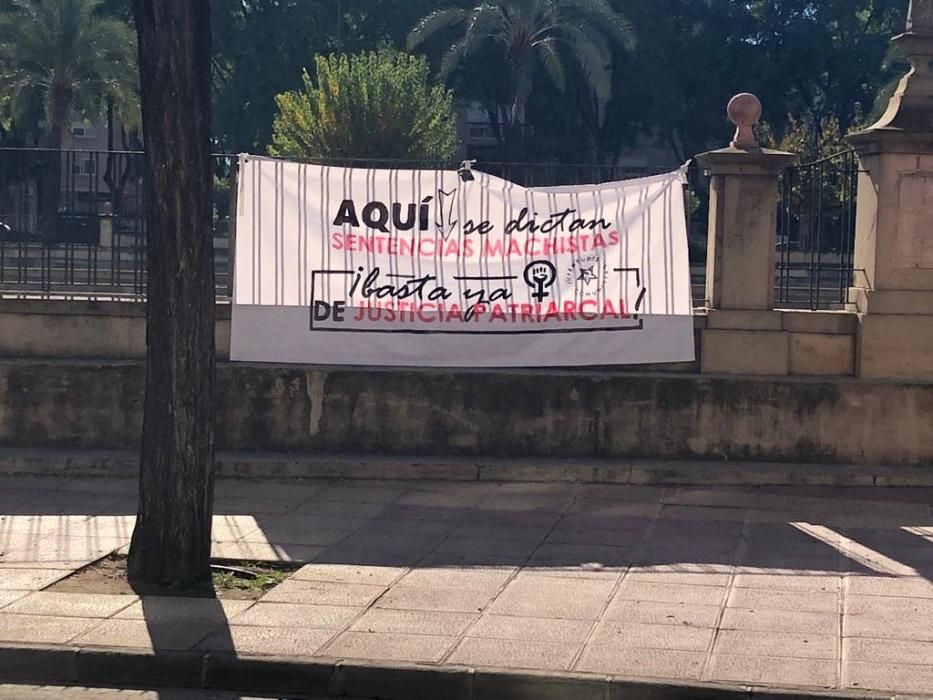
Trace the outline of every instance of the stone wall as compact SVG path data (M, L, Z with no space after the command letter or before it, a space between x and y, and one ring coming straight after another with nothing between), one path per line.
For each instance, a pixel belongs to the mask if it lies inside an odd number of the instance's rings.
M597 371L462 371L330 369L219 364L217 446L223 450L260 452L579 457L676 459L685 458L805 462L933 464L933 433L928 426L933 410L933 384L858 381L850 379L760 378ZM140 433L144 374L141 361L97 362L0 360L0 447L37 448L135 448Z
M655 365L628 369L640 371L703 372L716 374L818 376L851 376L855 368L855 341L860 319L853 313L790 311L756 312L699 310L695 320L697 331L697 362L672 365ZM145 305L135 303L0 299L0 358L73 359L142 359L145 355ZM217 345L219 359L228 359L230 343L230 306L221 303L218 307Z

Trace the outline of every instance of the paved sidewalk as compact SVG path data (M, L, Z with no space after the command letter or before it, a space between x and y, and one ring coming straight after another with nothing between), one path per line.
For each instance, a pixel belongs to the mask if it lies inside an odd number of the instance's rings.
M217 692L179 689L164 689L152 691L132 690L117 690L98 688L22 685L10 685L0 684L0 700L270 700L270 698L247 697L239 693Z
M308 562L291 577L258 602L194 600L46 592L40 590L87 563L128 544L135 510L134 481L6 477L0 482L0 644L34 643L85 648L234 651L241 656L276 656L591 674L690 682L933 695L933 490L858 488L662 488L564 484L401 482L219 482L216 494L215 557Z

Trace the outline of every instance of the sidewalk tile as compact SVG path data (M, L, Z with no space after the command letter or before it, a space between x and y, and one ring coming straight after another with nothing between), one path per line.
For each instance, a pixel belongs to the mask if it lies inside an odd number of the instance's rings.
M318 558L327 551L325 547L287 544L273 544L254 542L241 541L235 542L212 543L211 551L212 557L220 559L243 560L257 562L307 562Z
M460 635L478 618L478 614L440 611L406 610L383 608L371 608L350 627L352 631L394 634L415 634L456 637Z
M81 565L110 553L128 543L128 538L91 537L61 537L56 534L52 534L39 539L18 539L10 544L10 548L0 555L0 563L21 562L32 564L45 563L54 565L58 563L66 564L60 568L71 568L69 564L76 563Z
M382 551L413 552L426 554L447 538L444 534L423 535L385 534L365 529L352 534L341 543L345 546L352 548L370 549Z
M731 592L727 603L729 607L752 609L766 609L796 611L836 613L839 607L839 595L834 592L809 592L770 590L742 588L734 588Z
M505 511L483 510L481 511L471 511L463 521L464 525L475 525L484 529L483 533L474 539L482 539L490 535L487 529L492 527L498 530L499 536L513 527L523 528L525 527L544 528L545 534L561 520L561 514L529 511Z
M486 614L468 630L468 636L478 638L570 643L583 644L594 624L588 620L569 620L546 618L520 617Z
M827 635L838 635L840 624L839 614L827 613L783 610L732 608L725 609L720 626L724 629L746 630L768 632L794 632Z
M591 531L596 530L617 532L626 536L642 538L647 534L649 528L655 520L649 517L645 517L622 515L604 515L580 513L573 513L565 516L560 522L557 529L563 529L569 531Z
M527 567L569 567L598 565L604 569L625 569L634 561L636 549L632 546L617 547L587 544L558 544L549 542L542 545L536 550L527 563Z
M498 589L427 588L421 587L393 587L375 603L377 608L383 608L407 610L436 611L475 613L485 608L494 598Z
M613 581L556 578L539 576L520 576L511 582L490 607L490 612L497 614L534 617L595 620L601 613L608 599L614 585Z
M652 649L637 649L621 650L617 648L588 644L580 660L573 670L583 672L589 672L627 676L684 680L699 680L707 653Z
M796 591L809 593L816 592L836 593L840 588L842 577L837 575L825 575L801 573L772 574L766 573L740 573L735 576L734 587L739 588Z
M115 595L44 591L35 592L5 608L4 612L63 617L102 618L110 617L137 601L138 597L134 595Z
M440 544L432 553L432 557L457 556L463 556L467 558L476 557L476 565L483 565L483 555L512 559L514 564L520 564L536 550L538 543L518 540L510 540L498 538L470 539L462 539L450 538Z
M454 645L457 637L422 635L388 634L351 631L339 635L320 651L320 656L342 658L357 658L381 661L401 661L431 663L439 662Z
M283 498L270 499L266 498L231 498L215 498L213 506L213 512L215 516L228 515L233 516L254 515L259 522L268 521L295 509L302 501L301 499Z
M37 569L0 567L0 590L39 590L57 581L71 573L72 569L61 569L45 568Z
M252 515L214 515L212 519L211 537L213 542L234 541L242 539L247 535L257 530L263 522Z
M448 660L449 663L462 665L504 667L519 669L552 670L568 671L583 642L573 643L480 638L469 637L463 640Z
M172 622L176 621L192 624L203 624L224 623L254 604L253 601L231 600L219 600L211 598L189 598L162 596L146 596L113 616L118 619L147 620L151 622Z
M502 511L559 513L566 508L570 501L570 495L551 495L547 494L537 495L525 495L521 493L495 494L479 505L479 510L493 510Z
M489 568L473 569L469 568L437 567L435 568L417 568L413 569L399 580L395 585L402 587L450 588L484 590L494 593L500 589L516 571L515 567Z
M748 630L739 630L721 629L717 635L714 649L715 653L726 655L745 655L761 657L835 659L839 658L838 638L833 636L794 632L767 632Z
M456 530L459 525L457 522L438 520L415 520L380 517L372 520L354 533L353 538L359 538L375 535L377 539L373 541L378 545L378 536L409 537L416 541L420 538L427 539L432 537L436 539L446 537ZM398 547L398 544L389 542L391 546Z
M446 523L450 525L456 525L470 518L472 514L479 512L472 508L462 508L414 505L387 504L380 515L380 519L413 522L431 522Z
M380 503L350 502L343 502L327 500L318 497L304 503L295 509L294 514L311 514L325 516L338 516L354 518L375 518L386 510L387 505Z
M366 607L385 591L385 587L380 585L355 584L351 583L312 581L289 579L273 589L262 598L263 602L277 602L302 603L320 605L339 605L361 607Z
M843 615L843 637L914 640L919 641L933 641L933 625L928 622L918 621L914 616L906 616L890 617L863 615Z
M240 625L292 627L306 627L330 629L342 629L365 609L361 607L320 605L266 602L259 602L231 619L231 624Z
M316 495L316 499L335 502L370 503L388 504L396 501L410 487L400 484L392 484L384 482L357 480L348 480L335 483L323 489Z
M276 480L272 479L252 480L224 478L216 480L215 489L215 498L273 499L284 498L292 500L306 500L322 490L326 486L326 482L319 482L295 480Z
M375 585L390 585L408 571L406 567L369 566L363 565L341 564L309 563L296 571L288 580L352 583Z
M705 652L710 648L714 635L713 629L680 625L661 624L657 625L622 621L607 621L599 624L589 644L593 646L604 646L619 649L632 648L673 650Z
M25 596L29 595L31 591L23 590L14 590L0 589L0 608L4 608L14 602Z
M846 662L858 661L862 662L917 665L933 667L933 642L908 641L898 640L854 638L843 639L843 657Z
M668 584L721 587L728 586L731 579L731 574L727 572L697 572L657 571L648 571L633 567L625 577L625 581L633 583Z
M48 617L16 614L0 612L0 641L7 642L41 643L50 644L64 644L88 630L101 621L97 619Z
M832 688L836 686L837 660L786 658L780 658L714 653L707 678L712 681L724 681L757 684L825 688Z
M861 576L855 575L847 577L847 595L864 595L888 597L933 598L933 582L925 578L919 577L908 577L898 578L879 576Z
M215 629L224 625L216 620L209 624L176 619L162 620L110 619L99 622L97 626L73 640L73 644L84 646L128 647L155 650L185 650L193 648L196 644Z
M617 599L638 600L671 603L681 603L695 605L721 606L726 596L727 589L719 587L685 585L681 584L653 583L636 580L630 581L625 578L622 583L617 594Z
M512 525L506 526L474 521L468 521L458 525L456 529L452 531L451 538L471 540L500 539L536 544L542 542L550 530L551 523L540 525Z
M22 514L18 515L0 515L0 542L5 547L14 540L15 536L32 535L36 540L51 534L65 536L72 536L85 537L92 533L88 526L93 517L89 515L59 515Z
M589 500L579 500L570 505L567 510L567 514L612 517L626 517L650 519L658 517L662 510L662 505L658 502L617 502L609 500L601 500L591 499Z
M565 520L547 536L546 542L550 544L585 545L620 547L632 547L641 543L644 537L644 533L637 530L616 530L591 528L583 525L567 525Z
M683 527L693 527L696 521L704 521L741 523L745 521L748 509L742 508L710 507L679 506L673 505L664 507L661 517L666 524L672 521L683 521Z
M856 688L860 690L885 691L903 693L915 693L926 697L933 686L933 666L929 665L923 666L888 663L873 663L852 661L844 663L842 685L846 688Z
M650 601L638 601L615 597L609 606L603 619L610 620L620 620L650 624L660 624L683 625L708 628L715 628L719 617L721 608L717 605L712 606Z
M736 564L734 570L737 576L742 575L758 576L763 575L787 575L791 576L814 575L839 576L843 570L843 561L841 557L809 557L777 556L771 555L765 560L759 557L756 561L751 562L740 559Z
M864 615L894 618L905 617L912 618L917 625L922 624L933 625L933 599L925 598L911 598L870 595L847 595L845 599L845 614L850 615Z
M198 644L199 649L215 651L235 651L238 655L303 656L312 656L329 640L337 633L333 630L318 628L293 628L234 625L219 629Z

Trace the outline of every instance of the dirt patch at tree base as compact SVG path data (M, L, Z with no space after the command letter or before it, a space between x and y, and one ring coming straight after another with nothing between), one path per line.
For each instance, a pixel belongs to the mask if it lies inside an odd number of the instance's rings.
M189 597L212 597L229 600L256 600L286 579L296 570L296 566L236 561L212 564L212 585L183 589L131 584L127 576L127 557L123 555L111 555L86 566L45 589L57 592L88 593L119 595L151 595Z

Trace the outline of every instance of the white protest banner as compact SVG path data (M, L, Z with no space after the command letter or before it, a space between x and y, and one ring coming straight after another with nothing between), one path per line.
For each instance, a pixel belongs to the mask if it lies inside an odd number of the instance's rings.
M526 188L475 170L473 181L463 181L457 171L366 169L294 163L241 155L238 186L231 352L232 360L289 363L433 367L519 367L613 365L693 361L694 333L683 188L684 171L596 186Z

